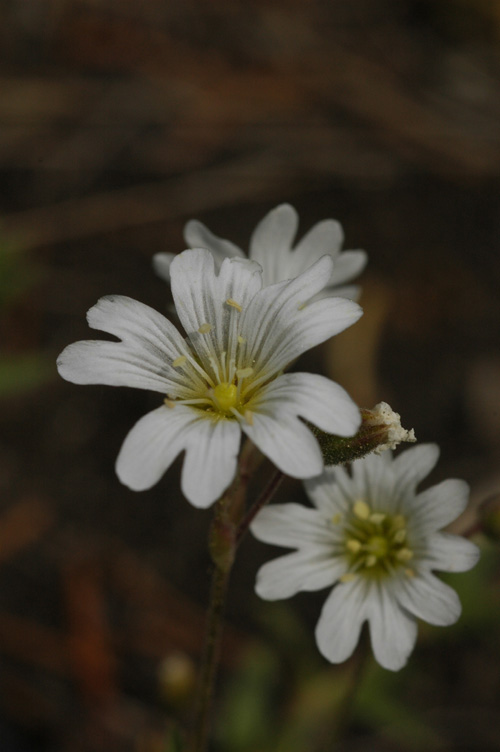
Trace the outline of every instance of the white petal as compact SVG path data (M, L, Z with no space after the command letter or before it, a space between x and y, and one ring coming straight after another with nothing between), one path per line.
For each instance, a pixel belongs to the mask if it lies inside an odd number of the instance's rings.
M228 240L222 239L213 234L204 224L196 220L191 220L185 225L184 232L184 238L187 244L191 248L204 248L209 250L214 256L216 263L216 268L219 268L224 258L237 257L245 258L245 255L240 248Z
M90 326L122 338L123 342L85 341L72 344L61 353L58 359L58 370L62 377L74 383L85 384L103 384L115 386L127 386L153 390L165 393L179 380L179 375L170 365L174 359L187 352L184 340L172 324L164 317L153 309L139 302L123 296L108 296L100 299L87 315Z
M256 401L255 409L259 411L259 405L265 405L266 411L285 412L300 416L328 433L344 436L351 436L356 433L361 421L360 411L344 389L334 382L320 375L307 373L288 373L281 375L268 385L259 391Z
M243 314L241 322L241 334L247 341L247 356L254 361L256 372L264 369L271 374L283 370L302 353L343 330L357 321L362 314L362 309L354 302L341 298L332 298L315 301L304 306L312 297L324 287L326 278L331 274L332 262L329 256L324 256L308 270L291 282L268 286L260 291L253 299Z
M315 506L326 516L332 518L337 514L344 515L351 507L354 501L358 499L359 495L353 487L352 480L345 469L340 466L326 467L322 474L314 478L304 481L304 486L309 497Z
M373 582L372 588L374 592L370 602L370 609L369 620L371 643L375 657L379 664L385 668L394 671L401 669L405 664L414 647L417 636L417 624L414 618L404 612L391 592L389 583L379 583Z
M171 266L171 288L178 316L193 345L206 366L211 357L218 361L223 351L228 351L230 332L234 328L230 324L243 315L225 303L229 298L245 309L262 285L260 267L255 263L238 258L224 259L218 275L215 274L214 259L209 251L202 249L186 250L175 258ZM209 333L199 334L198 329L204 324L210 324L212 328ZM236 347L236 336L231 346Z
M294 250L293 255L297 265L296 270L297 274L304 271L322 256L326 254L332 255L336 259L340 251L343 242L344 236L342 228L339 222L333 219L326 219L313 226L303 237L297 244Z
M154 270L158 276L165 280L165 281L170 282L170 266L176 254L164 252L154 254L152 261Z
M434 444L419 444L400 453L393 461L393 469L397 477L397 488L401 490L412 489L428 475L435 466L439 457L439 447Z
M264 285L269 285L295 276L289 271L291 267L291 254L290 250L297 230L298 222L298 216L294 208L287 204L282 204L271 211L264 217L256 227L251 237L249 255L251 259L258 262L263 267L263 277Z
M332 538L331 528L326 518L315 509L311 509L294 503L272 505L262 509L251 524L251 531L258 540L268 543L292 548L319 544L327 545L331 544Z
M365 268L367 261L367 253L361 250L351 250L340 253L334 260L334 267L331 277L329 281L329 285L340 285L356 277Z
M205 508L219 498L233 480L236 470L241 434L240 427L236 421L226 420L215 421L204 419L196 425L196 433L192 433L188 438L187 449L181 477L181 488L187 499L196 507Z
M467 571L476 565L480 555L480 549L473 543L465 538L447 533L435 533L428 537L427 543L428 547L428 554L424 557L425 565L431 569L435 569L440 571L455 572Z
M362 579L336 585L324 604L316 629L315 634L318 647L323 656L333 663L339 663L345 661L353 652L358 642L362 625L368 616L369 608L366 585Z
M352 463L353 486L356 490L357 497L366 501L376 510L387 512L398 511L397 507L398 499L395 493L395 476L393 471L392 454L390 450L386 450L380 455L370 454Z
M186 446L188 437L191 431L197 432L200 419L193 409L184 405L177 405L173 408L160 407L141 418L129 432L122 446L116 462L116 471L120 481L135 491L145 490L157 483L176 457Z
M461 614L461 606L458 596L455 591L430 573L423 572L412 578L400 578L397 599L402 607L415 616L434 625L445 626L455 623Z
M276 600L290 597L301 591L315 591L333 584L347 570L347 565L343 560L332 557L331 552L327 547L319 548L315 547L311 549L301 550L276 559L262 566L257 574L256 591L259 596L267 600Z
M328 285L317 297L317 299L321 299L325 297L343 297L355 301L359 300L361 293L361 287L357 285L343 285L339 287L335 285Z
M284 473L295 478L303 478L312 477L319 474L323 468L323 461L319 445L310 430L297 418L286 414L270 415L254 412L251 425L243 419L241 423L241 428L258 448Z
M406 501L406 507L411 517L413 525L422 532L433 532L441 529L457 518L466 508L469 496L469 486L465 481L457 479L448 479L436 485L417 495L412 502ZM401 511L405 512L404 506Z
M145 490L157 483L180 452L186 450L182 479L182 490L190 502L196 507L206 507L218 498L229 484L234 475L239 444L240 429L235 421L221 421L215 424L195 410L186 405L176 405L173 409L163 406L149 413L139 420L126 437L116 462L116 471L120 481L135 491Z

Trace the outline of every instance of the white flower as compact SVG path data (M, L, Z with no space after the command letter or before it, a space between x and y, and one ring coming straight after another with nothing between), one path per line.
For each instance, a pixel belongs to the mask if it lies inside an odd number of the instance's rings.
M469 487L461 480L447 480L418 494L415 487L434 467L439 454L438 446L429 444L408 449L393 459L390 450L379 456L371 455L352 464L352 477L340 466L329 468L319 477L306 481L305 487L315 509L291 503L272 506L262 510L251 525L252 532L261 541L298 550L265 564L258 572L256 590L260 596L269 600L287 598L302 590L313 591L335 585L324 605L316 630L316 640L322 654L333 663L345 661L355 649L363 622L368 621L373 651L377 660L386 669L397 670L404 666L415 644L417 633L417 617L435 625L450 625L459 618L461 607L455 591L433 575L433 570L455 572L468 570L475 565L479 554L477 547L466 539L440 531L466 508Z
M340 298L325 299L307 305L303 303L322 289L331 272L332 262L327 255L297 279L262 289L261 270L257 263L239 259L226 259L216 276L213 256L206 250L188 250L177 256L171 266L172 290L177 313L187 335L186 340L171 322L151 308L122 295L104 297L87 313L88 325L118 337L121 341L80 341L64 349L58 360L59 373L67 380L81 384L104 384L153 390L166 395L162 405L142 418L129 433L117 458L116 471L121 481L136 491L154 486L179 453L185 451L181 485L184 494L195 506L206 507L221 495L234 477L242 430L285 474L302 478L318 475L324 467L318 443L299 416L328 432L344 435L355 434L360 422L360 412L342 387L319 375L281 372L302 353L354 323L362 313L357 303Z
M323 255L330 255L334 263L330 277L322 292L322 296L332 295L354 299L359 296L359 287L343 285L356 276L363 270L367 260L366 252L359 250L340 251L343 241L342 227L336 220L328 219L318 223L292 248L298 225L298 216L296 211L290 204L281 204L266 215L256 227L251 237L248 257L262 266L264 286L285 280L292 279L305 271ZM246 258L244 251L231 242L215 236L207 227L197 220L191 220L185 225L184 238L190 248L206 248L212 252L218 268L223 259L230 257ZM170 265L176 254L160 253L154 256L154 267L159 276L169 281L170 277Z

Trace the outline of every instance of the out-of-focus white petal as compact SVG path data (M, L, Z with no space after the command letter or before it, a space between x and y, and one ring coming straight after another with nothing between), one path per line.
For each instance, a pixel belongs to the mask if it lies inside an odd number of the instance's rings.
M165 280L165 281L170 282L170 266L176 254L166 252L162 252L154 255L152 261L154 270L158 276Z
M202 223L196 220L189 220L184 228L184 238L187 244L191 248L204 248L209 250L214 256L216 263L216 269L218 269L225 258L238 257L245 258L245 255L241 249L230 241L221 238L215 235Z
M466 508L469 496L469 486L465 481L457 479L448 479L436 485L417 495L411 503L411 512L415 527L424 533L434 532L446 526L458 517ZM410 508L410 503L407 499L402 509L403 514Z
M316 629L315 634L318 647L323 656L333 663L341 663L351 656L358 642L362 624L367 618L370 611L370 591L361 579L350 582L338 584L328 597L323 607Z
M371 642L374 654L379 664L387 669L395 671L400 670L407 662L409 656L414 648L417 636L417 624L414 618L402 610L392 593L389 583L381 583L373 582L372 587L375 591L370 601L371 608L369 616L369 622Z
M450 587L430 573L421 572L415 577L400 579L397 594L398 601L402 607L415 616L437 626L446 626L455 623L461 614L461 605L457 593Z
M396 475L396 487L399 493L408 490L414 491L415 487L428 475L435 466L439 457L440 450L436 444L419 444L419 445L409 448L399 454L393 461L393 471Z
M316 510L293 503L273 505L263 508L251 524L251 531L256 538L264 542L291 548L312 545L322 545L331 546L331 530L325 523L325 518Z
M347 250L335 257L333 271L329 281L329 286L334 286L341 285L355 277L362 272L366 265L368 258L366 252L361 250ZM339 294L337 291L335 294Z
M315 547L311 549L304 549L278 558L262 566L257 574L256 591L259 596L267 600L276 600L290 597L301 591L315 591L331 585L346 571L345 562L332 558L328 547L323 548Z
M292 278L294 275L289 271L290 261L290 251L298 226L298 214L290 204L282 204L269 212L257 225L250 239L249 252L249 257L260 264L263 269L263 278L264 286Z
M431 569L440 571L455 572L467 571L476 565L480 555L480 550L475 544L465 538L447 533L434 533L429 535L426 542L428 550L427 554L422 557L422 561Z

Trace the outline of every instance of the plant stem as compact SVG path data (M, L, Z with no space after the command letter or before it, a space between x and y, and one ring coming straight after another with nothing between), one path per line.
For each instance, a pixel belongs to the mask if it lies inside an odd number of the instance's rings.
M277 469L270 481L261 494L251 507L243 518L238 527L236 535L236 547L240 544L241 540L247 531L251 523L257 514L270 500L285 477L284 473L278 470Z
M199 689L195 707L193 733L187 748L190 752L204 752L207 748L210 725L210 714L214 691L215 677L219 661L225 601L230 572L230 568L225 570L215 565L212 577L209 610L208 609L205 644L199 682Z

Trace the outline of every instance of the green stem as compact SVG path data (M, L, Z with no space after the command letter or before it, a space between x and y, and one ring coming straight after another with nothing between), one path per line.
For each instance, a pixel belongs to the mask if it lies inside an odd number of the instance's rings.
M238 527L236 535L236 548L240 544L241 540L247 531L251 523L260 510L268 503L285 477L284 473L283 473L277 469L270 481L261 494L251 507L243 518Z

